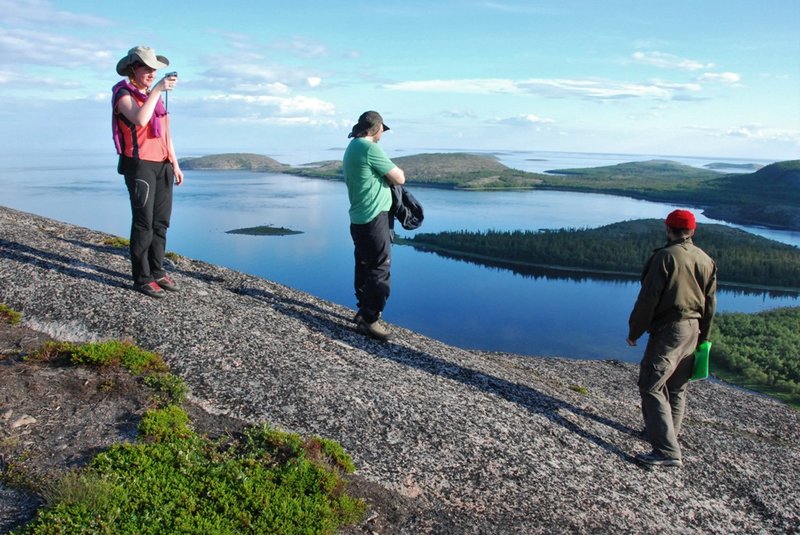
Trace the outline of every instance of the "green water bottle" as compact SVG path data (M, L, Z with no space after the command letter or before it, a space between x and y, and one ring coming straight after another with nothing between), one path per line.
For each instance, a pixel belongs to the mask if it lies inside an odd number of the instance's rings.
M708 339L699 345L694 353L694 362L693 373L690 380L699 380L708 378L709 368L709 354L712 343Z

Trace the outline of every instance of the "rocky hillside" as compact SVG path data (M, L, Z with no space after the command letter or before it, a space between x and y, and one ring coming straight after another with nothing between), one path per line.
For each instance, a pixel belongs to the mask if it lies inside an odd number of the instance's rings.
M710 182L706 197L711 205L705 212L709 217L735 221L743 224L771 226L796 230L800 229L800 160L791 160L772 164L764 167L753 173L728 175Z
M104 234L8 209L0 209L0 301L23 313L24 325L58 338L78 341L127 337L143 348L158 352L192 389L192 401L210 413L256 422L265 421L289 431L326 436L339 441L355 459L359 475L397 505L380 533L456 535L470 534L637 533L793 533L800 524L800 414L775 401L711 380L692 384L684 435L684 469L648 470L634 463L633 455L648 448L640 437L641 419L636 385L637 367L615 361L576 361L480 352L450 346L394 326L395 341L383 345L354 333L351 310L266 280L183 257L168 267L184 290L159 301L130 290L128 258L123 251L103 245ZM620 333L620 352L642 350L627 348ZM371 518L359 530L371 534Z

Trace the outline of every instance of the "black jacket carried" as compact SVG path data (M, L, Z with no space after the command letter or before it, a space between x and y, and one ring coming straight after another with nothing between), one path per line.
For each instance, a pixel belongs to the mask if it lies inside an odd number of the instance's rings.
M424 218L424 214L423 207L412 194L401 185L391 185L392 199L392 206L390 210L390 220L392 225L395 218L399 221L402 227L407 230L414 230L420 227Z

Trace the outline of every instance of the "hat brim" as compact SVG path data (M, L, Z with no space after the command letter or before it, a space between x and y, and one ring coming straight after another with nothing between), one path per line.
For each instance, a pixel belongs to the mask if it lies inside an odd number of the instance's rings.
M164 56L160 55L156 55L155 60L146 61L139 56L129 54L122 58L118 63L116 67L116 70L119 75L123 76L127 75L126 69L137 60L151 68L156 69L160 69L169 66L169 60Z

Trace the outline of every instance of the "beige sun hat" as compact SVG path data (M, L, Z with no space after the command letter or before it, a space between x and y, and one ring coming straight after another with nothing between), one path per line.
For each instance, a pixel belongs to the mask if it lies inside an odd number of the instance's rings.
M139 61L145 65L154 69L158 69L163 68L169 65L169 60L165 57L160 55L156 55L154 48L142 46L138 46L129 50L126 56L119 60L116 69L117 73L122 76L128 75L127 68L136 61Z

